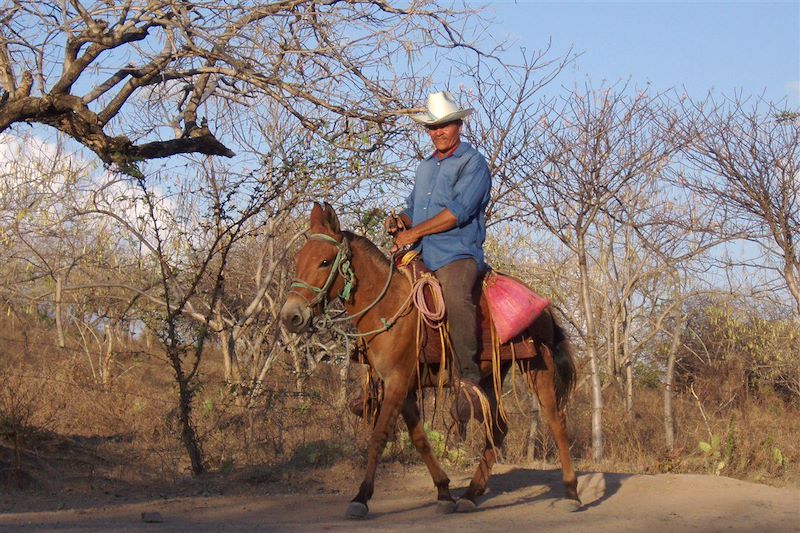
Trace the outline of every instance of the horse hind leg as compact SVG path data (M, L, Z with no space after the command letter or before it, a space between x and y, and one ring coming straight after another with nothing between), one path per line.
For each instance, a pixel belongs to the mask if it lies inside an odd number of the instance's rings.
M412 392L406 397L402 412L411 440L429 471L437 491L437 512L448 513L455 511L456 503L451 494L449 488L450 480L439 464L427 439L424 430L416 400L416 393Z
M491 438L486 434L485 446L478 466L465 493L459 498L456 508L457 512L469 512L477 509L477 498L484 494L494 465L497 459L497 451L502 445L508 430L507 422L500 416L498 402L495 396L491 376L486 376L481 381L481 387L486 394L491 408ZM503 379L511 365L504 365L501 370Z
M555 367L551 351L546 345L542 345L540 353L544 363L543 367L529 361L519 363L529 385L538 397L541 411L545 417L558 447L562 471L562 477L565 489L564 498L558 501L558 507L567 511L574 511L580 508L581 504L577 490L577 479L571 460L566 422L566 414L564 409L559 409L556 393L555 373Z

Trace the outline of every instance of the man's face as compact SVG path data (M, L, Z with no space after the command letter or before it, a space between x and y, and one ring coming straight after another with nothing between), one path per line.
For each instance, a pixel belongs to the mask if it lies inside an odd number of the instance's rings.
M441 153L445 153L451 149L458 143L460 133L461 125L460 121L456 121L440 125L430 126L425 126L437 150Z

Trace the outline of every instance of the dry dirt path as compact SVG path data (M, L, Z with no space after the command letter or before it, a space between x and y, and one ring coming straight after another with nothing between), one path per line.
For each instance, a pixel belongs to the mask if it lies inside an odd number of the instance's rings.
M454 533L504 531L608 532L715 531L800 532L800 490L793 488L777 488L720 477L693 475L636 475L589 473L579 476L579 491L585 506L579 512L567 514L554 509L552 495L560 488L559 472L535 470L501 464L491 480L490 493L484 497L479 511L470 514L436 515L432 484L423 468L412 467L401 474L379 475L376 493L370 505L370 517L362 521L347 520L343 516L348 500L346 494L281 495L257 493L258 489L234 495L150 499L134 503L93 501L65 510L20 512L37 506L20 501L0 507L0 531L190 531L194 532L242 531L446 531ZM160 514L162 522L145 524L140 516L143 512ZM453 487L463 487L469 482L466 475L453 476Z

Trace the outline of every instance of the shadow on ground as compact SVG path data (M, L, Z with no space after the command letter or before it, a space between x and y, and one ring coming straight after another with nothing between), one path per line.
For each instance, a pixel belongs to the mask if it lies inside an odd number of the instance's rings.
M497 509L517 505L550 500L555 501L563 497L564 487L560 470L542 470L522 468L514 468L508 471L493 474L489 482L489 490L479 501L480 506L490 506ZM624 481L632 476L625 474L614 474L599 472L580 473L578 479L578 491L583 505L578 512L602 505L602 503L616 494ZM517 494L524 494L526 489L536 489L537 487L542 489L535 494L515 498L508 502L508 497ZM456 489L455 494L460 495L466 488Z

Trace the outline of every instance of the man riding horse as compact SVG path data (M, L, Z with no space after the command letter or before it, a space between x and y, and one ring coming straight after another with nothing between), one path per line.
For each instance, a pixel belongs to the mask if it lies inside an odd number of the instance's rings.
M566 427L565 405L576 379L574 362L566 335L550 309L526 313L524 326L502 342L491 322L490 300L485 290L475 303L472 290L486 268L482 248L485 237L485 212L492 184L485 159L472 147L459 139L463 120L472 110L460 108L449 93L434 93L428 99L427 112L413 118L428 129L436 151L418 165L415 184L403 214L387 219L385 228L394 234L397 249L416 244L424 261L441 282L451 328L451 338L458 372L451 383L456 392L456 415L463 423L473 412L478 419L486 405L492 418L485 420L485 445L471 482L458 500L453 498L448 477L437 460L425 432L418 401L420 311L410 304L417 284L404 276L393 276L393 265L370 240L341 229L333 206L315 203L310 213L308 239L295 256L295 278L279 315L289 332L307 332L315 316L323 314L329 301L339 299L356 332L350 335L363 341L366 361L383 382L383 397L368 444L364 477L345 514L351 518L366 518L373 493L378 463L398 415L403 417L411 440L430 473L436 490L437 509L446 512L476 510L509 427L500 412L497 386L515 364L532 392L536 394L559 449L565 493L559 506L571 511L580 508L575 471L572 466ZM476 384L481 377L486 391L496 385L488 400ZM478 355L485 364L478 367Z
M486 233L485 212L490 197L491 177L485 158L472 146L460 138L463 121L472 112L471 108L461 109L449 92L437 92L428 96L426 113L413 115L412 119L426 128L436 150L418 164L413 190L407 199L407 207L399 214L400 224L392 215L385 222L387 231L394 235L395 249L413 245L420 251L425 265L434 272L441 285L450 329L450 337L458 372L451 385L457 390L455 413L460 422L466 423L472 413L480 419L482 392L477 386L481 376L478 360L479 347L477 313L472 289L487 267L484 258L483 245Z

